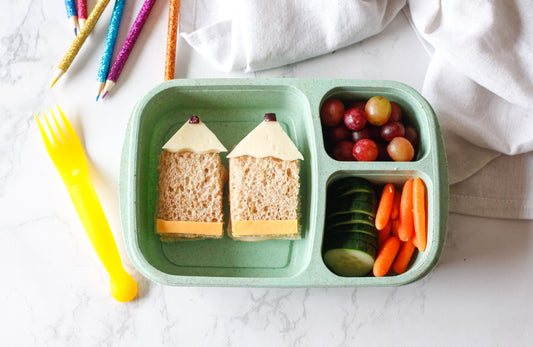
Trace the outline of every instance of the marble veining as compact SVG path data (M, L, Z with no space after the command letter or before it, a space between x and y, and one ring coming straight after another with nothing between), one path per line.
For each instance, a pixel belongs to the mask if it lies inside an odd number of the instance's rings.
M4 3L0 16L0 259L2 273L0 296L0 340L4 346L386 346L479 346L530 345L533 320L531 290L533 284L531 222L494 220L451 215L447 243L438 266L424 279L407 286L394 288L229 288L167 287L148 281L134 268L125 251L118 208L118 170L123 137L128 118L135 101L163 80L167 3L161 0L154 7L154 19L149 21L112 96L102 102L94 102L97 65L112 7L106 10L69 72L53 89L48 88L54 69L73 38L62 1L11 0ZM139 297L126 305L114 301L109 292L109 279L91 247L62 183L45 151L32 115L57 104L72 118L87 150L95 185L114 234L126 268L139 283ZM353 46L296 64L251 74L219 72L179 39L176 69L176 78L227 77L258 77L374 78L398 80L421 90L429 58L401 13L384 32ZM208 1L182 1L182 31L194 29L199 24L198 11L212 11L210 18L225 17L224 9L211 8ZM124 18L128 28L143 2L134 1ZM127 27L119 31L119 42L125 38Z

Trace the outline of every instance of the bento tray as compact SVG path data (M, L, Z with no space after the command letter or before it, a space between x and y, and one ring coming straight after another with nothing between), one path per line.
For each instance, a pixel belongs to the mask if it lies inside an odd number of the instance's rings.
M120 171L120 210L126 247L131 260L141 273L151 280L168 285L200 286L315 287L397 286L416 281L430 272L437 262L445 240L448 211L448 188L447 167L443 143L436 117L430 105L413 89L403 84L391 81L332 79L186 79L163 82L148 93L135 105L126 132ZM273 240L257 242L236 241L225 235L223 239L163 243L155 232L155 215L158 156L163 145L192 114L198 115L229 150L262 121L264 113L276 112L278 120L304 156L301 166L301 216L302 240ZM356 176L368 179L379 187L386 183L401 184L410 178L421 177L426 184L428 195L428 243L426 251L418 253L412 265L404 274L384 277L341 277L330 271L323 262L321 249L324 230L327 186L333 181L344 176ZM420 141L416 157L410 162L344 162L333 160L325 150L319 111L322 104L327 98L336 97L342 100L367 99L375 95L380 95L398 103L402 108L405 120L419 129ZM225 227L229 209L225 194ZM223 164L227 167L226 153L221 153Z

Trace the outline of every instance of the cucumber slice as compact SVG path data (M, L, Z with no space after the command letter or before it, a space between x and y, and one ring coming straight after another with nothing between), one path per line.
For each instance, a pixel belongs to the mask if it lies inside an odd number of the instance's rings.
M368 242L351 238L347 238L339 236L325 244L324 247L323 259L326 265L337 275L350 277L359 276L363 276L369 273L372 269L378 249Z
M334 232L326 235L324 242L324 249L337 248L345 242L349 242L354 241L363 242L367 243L370 247L377 249L377 235L371 235L366 233L360 232Z
M326 219L327 228L330 229L337 228L343 226L351 225L356 224L362 224L371 226L375 228L374 219L375 218L365 213L354 212L356 213L345 214L341 214L330 217Z
M331 217L338 215L344 214L359 213L363 213L368 215L374 217L377 211L377 205L374 198L374 201L361 201L355 200L346 202L343 207L339 202L339 206L332 207L328 215Z
M357 187L365 190L370 193L374 192L374 187L372 183L365 179L358 177L346 177L333 182L330 186L330 190L334 191L337 193L342 193L349 189L349 188L353 188Z
M344 233L350 233L354 234L358 233L368 235L374 238L377 238L378 233L375 227L364 224L352 224L354 225L349 225L332 228L326 228L326 234L329 238L329 235Z
M338 206L338 208L345 208L342 206L348 206L354 201L364 202L368 203L377 204L377 199L374 193L363 192L359 191L352 194L346 195L334 194L332 193L328 194L328 202L335 206Z
M374 191L370 189L362 187L351 187L341 192L337 192L337 196L340 198L341 198L353 195L359 193L365 193L373 196L374 195Z
M354 196L354 198L347 197L343 198L336 198L332 197L327 201L327 205L326 214L330 215L336 213L340 214L345 213L350 211L357 212L357 211L368 214L374 216L377 210L377 199L376 199L368 194L364 194L368 196L367 198L360 196Z
M332 229L342 227L352 226L354 225L361 224L365 225L374 226L374 222L372 221L358 220L346 219L348 220L343 220L332 222L329 226L328 224L328 229Z
M341 248L337 249L333 249L326 252L323 256L324 261L327 267L337 275L347 277L358 277L367 275L372 270L375 259L369 254L359 250L353 249L344 249Z

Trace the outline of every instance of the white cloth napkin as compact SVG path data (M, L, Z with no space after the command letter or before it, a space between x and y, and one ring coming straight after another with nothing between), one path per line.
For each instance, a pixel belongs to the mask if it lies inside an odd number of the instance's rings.
M256 71L284 65L324 54L349 45L381 32L392 20L405 4L405 0L389 1L385 0L365 1L343 0L332 1L316 0L268 0L235 0L228 3L233 9L231 18L201 28L191 33L183 33L182 37L195 49L220 69L226 71L237 70Z
M430 48L432 59L427 72L422 92L437 112L441 126L444 131L450 173L450 206L452 211L489 217L533 219L533 184L530 183L533 170L533 7L530 0L487 1L477 0L468 1L456 0L409 0L409 7L411 20L418 34Z
M450 183L450 210L455 212L488 217L533 219L533 185L530 178L533 170L533 7L530 0L489 1L475 0L409 0L409 16L415 29L432 55L422 92L436 110L444 134L449 165ZM232 2L236 6L228 19L182 35L189 44L221 69L227 71L236 70L255 71L284 65L327 53L362 40L383 30L405 5L405 1L397 0L338 1L306 0L282 1L243 0Z

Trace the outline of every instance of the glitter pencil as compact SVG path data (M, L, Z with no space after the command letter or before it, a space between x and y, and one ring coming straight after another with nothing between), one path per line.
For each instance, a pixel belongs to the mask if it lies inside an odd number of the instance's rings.
M106 37L104 49L100 62L98 70L97 79L97 95L96 100L98 100L100 93L104 87L109 70L111 61L122 16L125 3L125 0L116 0L115 3L112 14Z
M77 35L67 52L59 64L54 75L50 88L55 84L58 80L68 69L85 41L87 37L94 27L101 15L110 0L99 0L90 14L83 28L81 28L79 35Z
M66 0L64 1L65 5L67 14L69 21L73 27L74 31L74 34L77 35L78 25L78 18L75 1L73 0Z
M179 0L170 0L169 11L169 15L167 37L166 57L165 70L165 75L164 77L165 81L174 79L175 73L176 42L177 38L179 10L179 6L180 4Z
M77 6L78 22L80 29L83 27L87 19L87 1L85 0L77 0Z
M116 83L131 52L138 38L156 0L145 0L145 1L132 27L129 32L127 37L116 59L115 60L107 77L106 83L102 92L102 99L106 96Z

